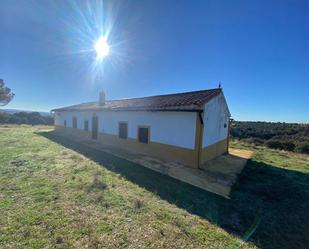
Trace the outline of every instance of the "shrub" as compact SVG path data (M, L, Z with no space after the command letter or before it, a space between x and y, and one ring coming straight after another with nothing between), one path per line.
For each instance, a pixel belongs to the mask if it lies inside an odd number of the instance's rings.
M284 150L293 151L294 151L296 146L295 146L294 142L290 141L285 141L281 142L281 143Z
M283 146L281 142L277 140L269 140L266 142L266 146L273 149L283 149Z
M305 142L301 142L297 144L296 150L297 152L309 154L309 141L303 141Z
M264 140L260 138L250 137L252 138L249 138L245 139L246 142L255 144L256 145L263 145L264 144Z
M231 125L231 131L230 133L231 137L237 138L256 145L261 145L265 144L269 148L292 151L295 151L303 153L308 153L309 133L309 124L287 123L261 122L233 121Z

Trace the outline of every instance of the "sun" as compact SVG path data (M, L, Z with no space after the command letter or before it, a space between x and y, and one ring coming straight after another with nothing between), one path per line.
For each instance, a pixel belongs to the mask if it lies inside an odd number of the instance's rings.
M107 56L108 56L109 52L110 52L110 48L108 43L106 37L102 36L100 36L96 42L94 47L96 51L97 57L97 58L102 59Z

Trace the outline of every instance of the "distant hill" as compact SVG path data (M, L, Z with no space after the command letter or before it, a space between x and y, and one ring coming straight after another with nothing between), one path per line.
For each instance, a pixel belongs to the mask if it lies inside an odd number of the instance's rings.
M232 137L256 144L257 145L265 145L271 148L305 153L309 154L309 124L285 123L263 122L237 121L233 121L231 125L231 129L230 133Z
M0 114L0 124L23 124L36 125L40 124L47 125L52 125L54 122L54 117L48 113L46 113L46 112L42 114L40 112L36 112L17 110L10 110L6 111L1 109Z
M12 114L22 112L30 113L33 112L37 112L35 111L28 110L14 109L0 109L0 112L4 112ZM39 111L40 115L48 117L49 116L53 116L48 112L40 112Z

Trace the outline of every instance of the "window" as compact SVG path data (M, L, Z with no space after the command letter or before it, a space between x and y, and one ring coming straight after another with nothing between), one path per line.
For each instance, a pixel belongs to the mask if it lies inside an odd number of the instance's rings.
M72 126L73 128L77 128L77 118L74 116L72 119Z
M149 142L150 132L150 128L145 126L139 126L138 129L138 140L139 142L148 144Z
M64 127L68 126L67 125L67 123L65 119L64 121Z
M119 138L126 139L127 139L127 135L128 131L126 130L128 130L128 126L127 122L119 122Z
M84 130L87 131L89 130L89 122L90 121L86 120L84 122Z

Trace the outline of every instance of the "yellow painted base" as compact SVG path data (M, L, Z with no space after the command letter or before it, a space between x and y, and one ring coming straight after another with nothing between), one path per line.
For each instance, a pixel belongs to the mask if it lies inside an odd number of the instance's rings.
M98 141L104 145L107 145L117 147L124 149L133 153L138 153L150 155L164 160L171 161L179 162L190 167L194 168L198 168L198 162L197 153L192 149L181 148L181 147L154 142L150 142L146 144L138 142L138 140L130 138L126 139L122 139L115 135L100 133L98 135L98 140L91 140L91 132L87 131L60 126L56 126L55 130L65 135L72 136L79 138L83 140L87 140Z
M215 144L213 144L202 149L201 156L201 163L214 159L214 158L227 152L228 150L228 138L218 142Z
M158 143L154 142L150 142L146 144L138 142L138 140L130 138L126 139L122 139L115 135L100 133L98 135L98 140L93 140L91 137L91 131L86 131L79 129L70 128L61 126L55 126L55 130L65 135L69 136L73 136L79 139L84 140L93 141L98 141L104 145L109 146L118 147L126 150L133 153L139 153L148 155L156 157L163 160L179 162L192 168L198 168L199 164L203 164L207 161L214 159L214 158L227 152L228 150L228 139L225 139L214 144L206 147L201 150L200 155L200 162L198 158L197 148L193 149L188 149L166 144Z

